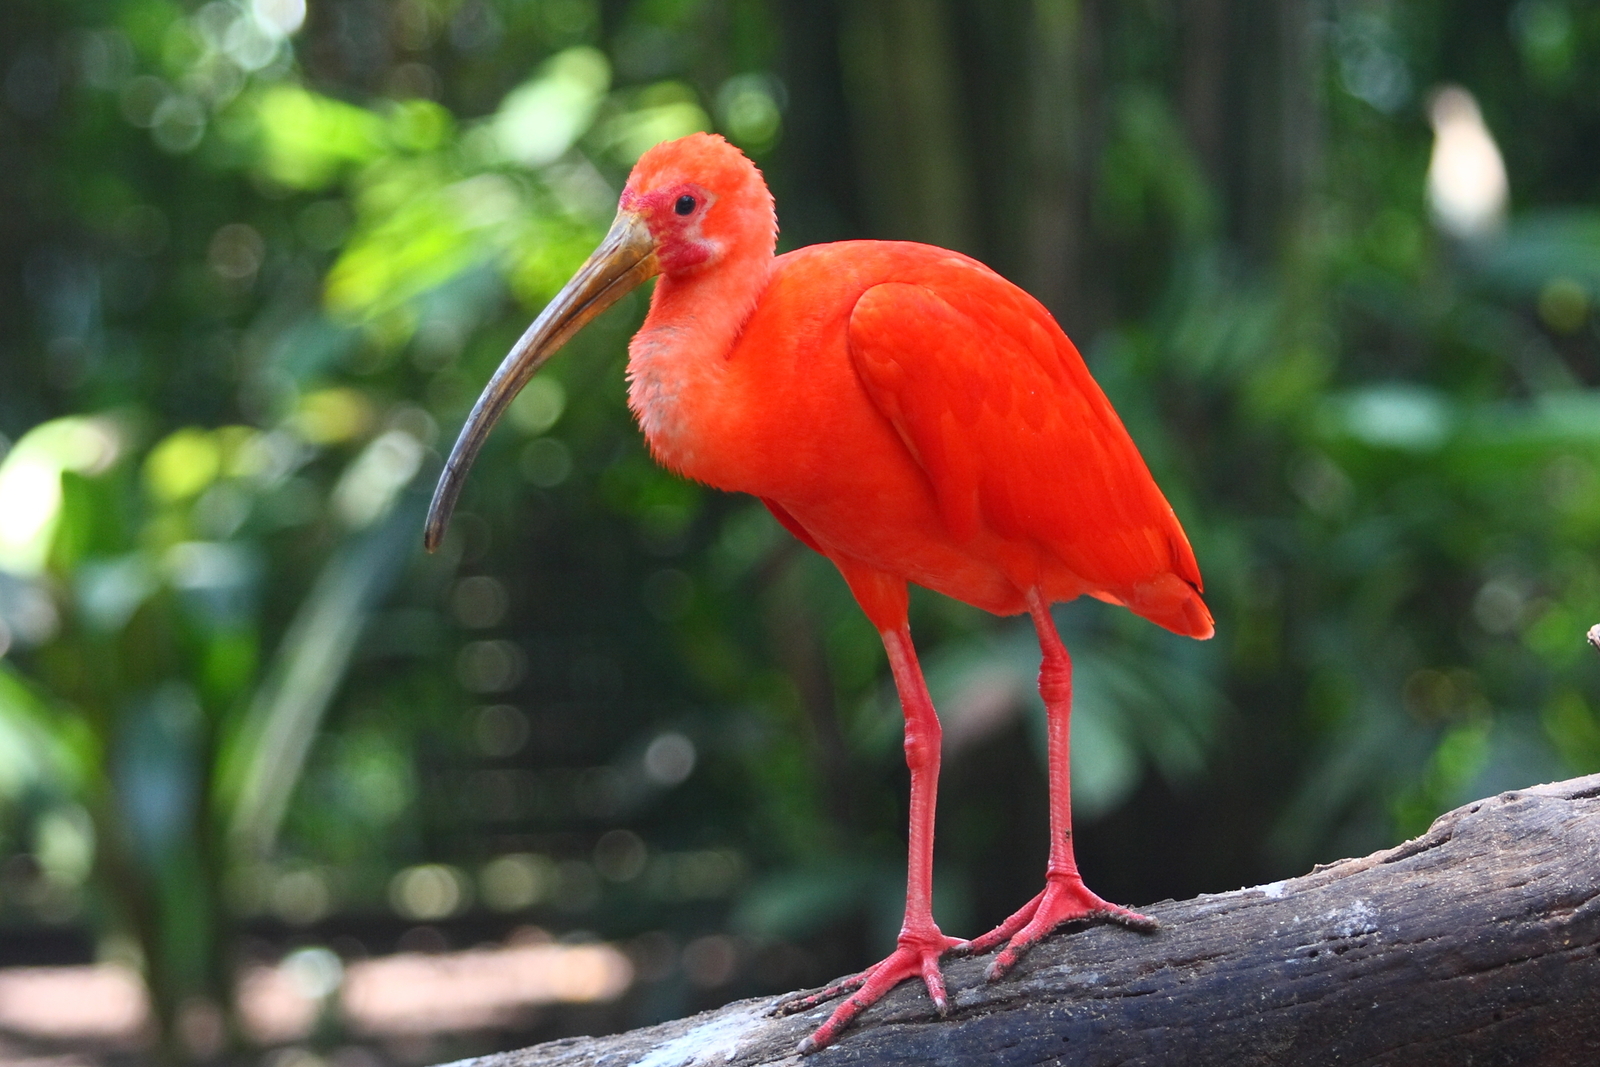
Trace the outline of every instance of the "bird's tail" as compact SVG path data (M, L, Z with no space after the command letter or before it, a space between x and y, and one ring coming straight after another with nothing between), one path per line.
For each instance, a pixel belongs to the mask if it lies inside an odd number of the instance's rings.
M1198 589L1194 585L1175 574L1167 572L1138 586L1133 597L1126 600L1126 606L1137 614L1173 632L1203 640L1212 637L1215 631L1214 620Z

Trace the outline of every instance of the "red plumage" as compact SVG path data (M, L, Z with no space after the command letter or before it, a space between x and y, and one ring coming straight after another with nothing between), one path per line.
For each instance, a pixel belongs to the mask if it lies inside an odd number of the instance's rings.
M679 324L679 302L704 303L704 292L681 295L667 278L634 347L673 396L669 406L636 389L635 405L658 460L691 478L763 498L789 529L830 558L902 578L1003 615L1025 611L1025 591L1038 585L1051 602L1086 594L1121 603L1178 633L1207 638L1212 622L1198 594L1201 578L1185 534L1123 426L1071 343L1039 302L978 262L950 251L905 242L843 242L809 247L776 258L753 310L730 345L711 352ZM865 605L880 628L895 621Z
M1050 742L1051 844L1045 891L995 930L969 944L976 952L1004 946L989 974L997 978L1030 946L1065 920L1099 917L1146 929L1151 921L1100 899L1083 886L1071 850L1068 736L1071 666L1049 614L1049 604L1087 594L1121 605L1177 633L1205 639L1214 630L1189 541L1111 405L1050 313L1027 293L967 256L920 244L864 241L812 246L774 258L776 220L770 195L755 166L719 137L697 135L653 148L634 167L608 240L526 334L487 388L442 477L427 537L436 543L465 471L494 418L542 361L589 318L647 276L660 274L647 319L630 345L629 400L656 458L672 469L713 486L759 496L786 529L834 562L883 638L905 714L912 793L906 920L896 952L880 964L790 1008L805 1009L847 990L853 993L801 1047L809 1051L833 1041L853 1017L904 977L921 976L941 1014L949 1008L937 959L960 941L941 934L930 915L933 814L939 760L939 731L906 624L908 581L999 614L1029 613L1039 633Z

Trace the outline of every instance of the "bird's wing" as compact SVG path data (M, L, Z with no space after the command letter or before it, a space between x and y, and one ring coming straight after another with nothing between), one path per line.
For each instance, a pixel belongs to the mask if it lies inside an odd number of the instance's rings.
M849 325L849 351L864 388L931 480L945 524L958 540L967 541L985 530L1017 544L1034 542L1109 598L1125 597L1167 574L1193 588L1172 593L1183 597L1200 588L1200 575L1187 539L1121 422L1072 345L1042 306L1021 290L983 268L953 260L910 280L879 284L867 289L853 308Z

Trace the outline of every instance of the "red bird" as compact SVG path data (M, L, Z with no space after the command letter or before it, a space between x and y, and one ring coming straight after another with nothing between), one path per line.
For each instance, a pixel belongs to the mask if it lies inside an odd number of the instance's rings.
M955 947L981 953L1004 944L987 972L991 981L1003 975L1027 948L1067 921L1100 918L1147 930L1154 922L1090 893L1078 873L1071 841L1069 769L1070 661L1049 614L1050 604L1087 594L1127 608L1174 632L1204 639L1214 632L1195 558L1177 518L1076 349L1040 303L986 267L962 254L916 243L860 241L806 247L775 258L777 225L772 198L756 166L718 136L701 134L658 145L639 159L621 195L618 216L603 243L524 334L488 384L455 445L433 499L424 542L437 547L469 466L496 419L542 363L586 323L644 280L659 275L647 318L629 346L629 403L657 460L682 476L760 498L785 528L836 565L883 641L902 705L911 791L907 902L897 949L876 966L784 1008L801 1011L847 991L852 993L800 1047L804 1053L830 1044L856 1015L903 979L920 976L941 1016L950 1008L938 959ZM1043 649L1039 686L1049 715L1050 848L1044 890L997 928L968 943L942 934L931 914L931 869L941 732L914 650L906 616L909 581L1000 615L1030 614Z

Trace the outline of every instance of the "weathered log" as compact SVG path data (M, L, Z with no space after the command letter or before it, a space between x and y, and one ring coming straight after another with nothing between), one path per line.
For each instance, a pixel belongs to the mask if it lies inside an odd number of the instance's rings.
M955 1005L951 1018L939 1020L919 984L906 983L870 1011L833 1047L804 1060L808 1067L840 1065L1265 1065L1391 1064L1418 1067L1473 1064L1600 1065L1600 774L1491 797L1448 813L1417 839L1364 858L1344 860L1284 882L1140 908L1162 923L1152 935L1104 925L1065 931L1033 950L1006 980L986 985L983 959L950 960L945 969ZM794 1064L796 1043L826 1015L827 1007L793 1018L769 1015L774 999L741 1001L695 1017L609 1037L569 1039L473 1060L473 1067L662 1067Z

